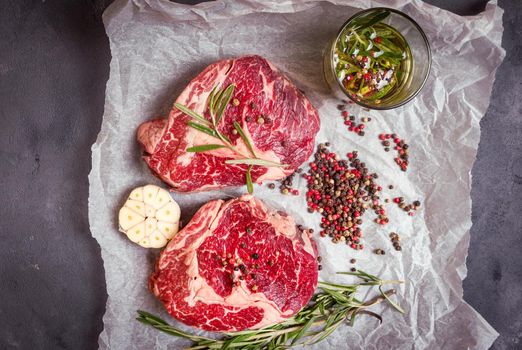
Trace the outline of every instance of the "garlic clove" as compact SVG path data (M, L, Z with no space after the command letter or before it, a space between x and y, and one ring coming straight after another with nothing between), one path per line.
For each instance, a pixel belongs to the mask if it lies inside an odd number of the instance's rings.
M149 237L150 246L153 248L160 248L166 245L167 241L167 240L159 230L155 230Z
M145 208L145 204L141 201L139 201L130 199L126 201L124 206L134 211L140 215L144 217L147 216Z
M143 187L139 187L135 189L130 193L129 198L130 199L139 201L143 201Z
M144 238L138 242L139 245L145 248L151 248L151 246L149 238L146 237Z
M160 189L158 186L152 185L147 185L143 187L143 194L144 198L143 200L146 204L153 205L154 202L157 194Z
M145 218L127 207L122 207L119 212L119 223L120 229L126 231L137 224L145 220Z
M168 192L169 191L163 190L165 189L160 189L157 194L155 198L153 203L150 204L156 209L159 209L168 203L172 201L172 198Z
M145 233L146 231L145 226L145 222L143 221L127 230L126 234L129 239L134 242L137 243L145 237Z
M180 214L180 209L178 204L174 202L170 202L164 206L157 211L155 216L159 221L172 222L172 223L179 222Z
M177 233L179 224L178 222L175 223L162 221L158 221L157 225L158 229L163 235L166 239L170 239Z
M157 228L157 223L158 221L154 218L147 218L145 221L145 232L146 236L150 236Z

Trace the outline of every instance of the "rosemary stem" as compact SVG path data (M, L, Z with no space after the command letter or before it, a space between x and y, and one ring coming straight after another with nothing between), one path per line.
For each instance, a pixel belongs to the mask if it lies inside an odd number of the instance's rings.
M383 296L385 295L380 295L369 301L364 303L363 304L364 309L365 308L376 305L386 300L387 299ZM396 290L395 289L391 289L383 293L384 294L387 296L390 296L396 294Z

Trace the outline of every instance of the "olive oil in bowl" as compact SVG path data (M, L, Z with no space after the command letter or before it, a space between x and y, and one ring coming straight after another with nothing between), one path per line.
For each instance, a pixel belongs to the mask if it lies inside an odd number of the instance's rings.
M325 75L332 88L339 90L355 102L366 107L377 109L387 109L396 107L405 103L415 96L422 86L427 78L431 61L431 54L426 40L424 46L426 54L417 55L421 62L416 61L414 52L419 50L417 46L412 50L410 41L394 26L386 22L401 23L396 21L390 21L391 16L398 16L396 10L381 8L363 11L360 15L353 16L343 27L332 44L325 57ZM411 35L412 29L404 31ZM412 40L417 45L418 40ZM424 33L420 32L422 38Z

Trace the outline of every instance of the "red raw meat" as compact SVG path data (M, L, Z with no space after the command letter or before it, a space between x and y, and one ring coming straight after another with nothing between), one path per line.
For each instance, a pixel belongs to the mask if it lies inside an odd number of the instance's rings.
M209 95L214 87L225 88L232 83L236 85L233 98L239 99L239 106L229 104L219 125L220 132L229 137L238 148L248 154L248 150L239 135L233 133L233 124L236 120L250 137L258 157L289 166L285 168L255 166L252 171L253 182L282 179L292 173L309 158L313 150L315 137L320 125L318 113L301 91L294 86L288 79L265 59L259 56L247 56L234 59L223 60L210 65L194 79L188 85L176 101L211 120L207 110ZM187 122L192 119L173 107L167 120L155 120L142 124L138 130L138 141L143 145L146 155L143 157L150 169L175 190L181 192L201 191L226 187L244 185L247 165L233 165L225 164L226 159L240 158L229 149L221 149L200 153L189 153L185 150L191 146L220 143L219 141L188 126ZM259 116L263 116L264 124L257 123Z
M209 202L199 209L190 222L175 236L162 253L150 281L150 286L154 293L165 305L170 314L186 324L210 331L235 331L258 328L285 320L298 312L311 298L317 285L318 273L317 248L308 231L299 230L292 217L283 212L277 212L267 208L261 201L249 195L227 201L217 200Z

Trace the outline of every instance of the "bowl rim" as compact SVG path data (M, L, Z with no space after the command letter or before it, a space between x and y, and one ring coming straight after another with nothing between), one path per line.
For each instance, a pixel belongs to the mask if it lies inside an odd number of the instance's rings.
M375 7L363 10L357 12L344 22L337 34L329 51L330 68L337 84L343 92L345 96L355 103L363 107L375 110L388 110L400 107L406 104L416 97L425 85L430 75L432 63L432 59L431 46L425 33L416 21L408 15L403 12L396 9L385 7ZM396 104L383 107L369 105L361 101L355 100L337 78L333 61L333 57L335 50L335 46L344 30L349 23L356 18L366 13L375 11L376 10L387 10L405 18L406 19L411 22L421 35L427 48L428 58L428 68L423 80L417 90L407 98Z

